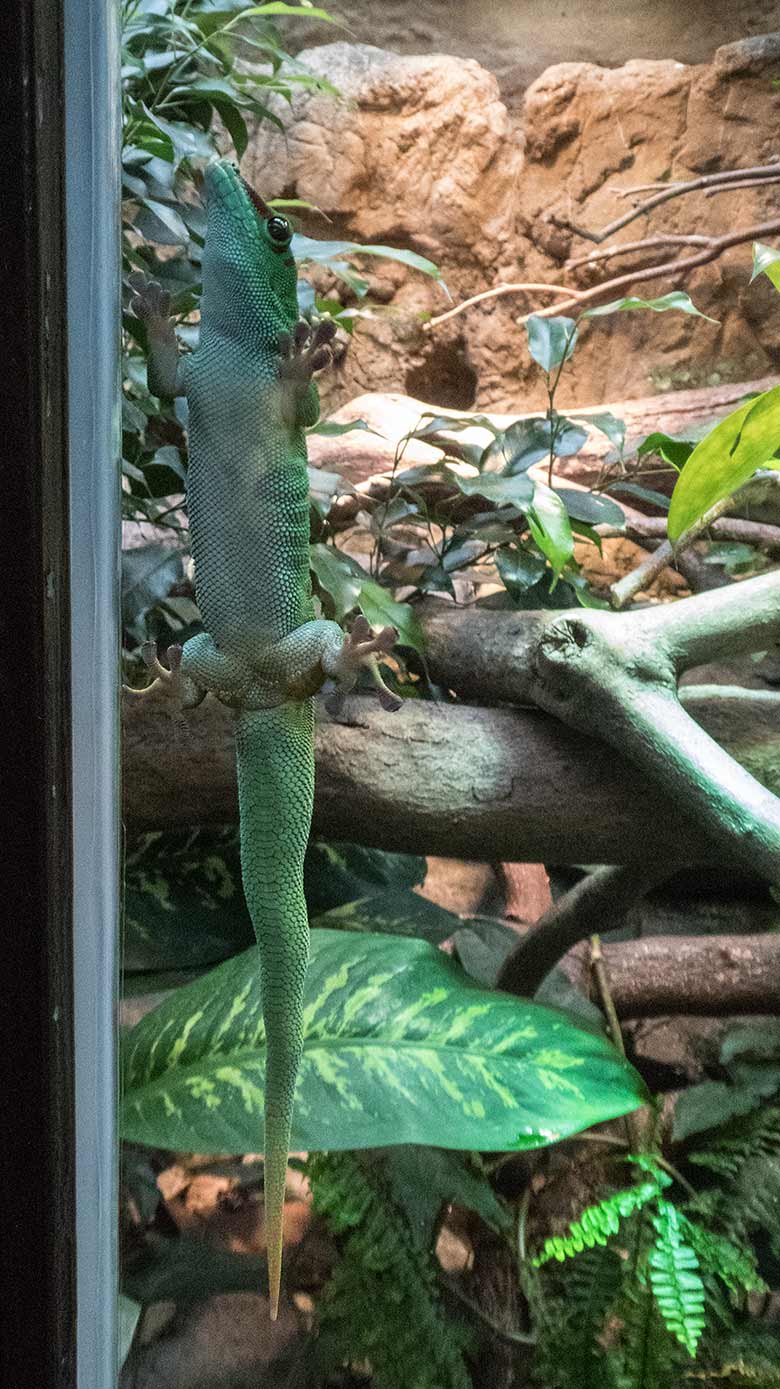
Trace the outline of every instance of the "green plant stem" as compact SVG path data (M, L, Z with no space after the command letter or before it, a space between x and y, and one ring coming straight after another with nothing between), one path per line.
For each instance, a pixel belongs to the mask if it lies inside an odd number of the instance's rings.
M619 1021L614 1005L601 950L601 941L598 933L594 933L590 938L591 960L591 969L595 979L603 1011L605 1015L610 1036L614 1046L625 1058L626 1052ZM642 1130L636 1111L625 1115L624 1121L628 1143L632 1151L639 1152L642 1147Z

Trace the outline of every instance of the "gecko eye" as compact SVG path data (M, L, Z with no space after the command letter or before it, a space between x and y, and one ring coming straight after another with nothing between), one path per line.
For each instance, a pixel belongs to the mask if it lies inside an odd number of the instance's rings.
M289 222L283 217L275 215L267 219L266 226L269 235L272 240L281 244L288 242L292 234Z

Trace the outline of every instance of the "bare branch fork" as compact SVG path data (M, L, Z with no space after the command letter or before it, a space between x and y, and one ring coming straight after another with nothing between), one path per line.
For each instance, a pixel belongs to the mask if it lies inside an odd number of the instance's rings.
M540 317L553 316L602 299L608 299L618 290L649 279L683 276L696 267L714 260L734 245L780 233L780 221L775 220L740 229L723 236L661 234L607 248L569 261L566 269L572 269L621 255L682 245L699 246L699 253L676 261L666 261L615 277L587 290L578 290L569 286L528 282L499 285L471 297L447 311L428 320L423 329L428 331L480 302L511 294L556 293L564 296L561 300L538 311ZM552 214L551 220L554 225L599 245L633 221L672 199L702 189L708 197L723 192L780 182L780 160L768 164L704 175L691 180L645 187L659 190L596 232ZM615 190L617 196L628 197L645 188ZM518 321L525 322L528 314Z
M705 246L693 255L627 272L585 290L577 290L571 287L543 285L545 292L563 293L566 297L547 307L535 310L521 316L517 321L522 324L530 317L552 317L585 307L602 300L610 300L618 291L625 291L637 284L660 278L671 279L676 282L692 270L716 259L726 251L736 245L780 234L780 219L777 218L716 237L707 237ZM505 295L538 291L540 285L522 283L497 286L474 296L442 314L432 317L423 326L428 330L456 316L469 307L486 299Z
M607 238L654 208L677 197L699 190L706 190L708 196L736 187L753 186L763 183L772 183L780 181L780 161L774 161L767 164L744 169L722 171L688 180L665 184L648 185L631 189L614 190L619 197L629 197L648 189L660 189L649 198L639 203L629 212L620 216L596 233L564 219L552 216L554 225L574 233L597 244L603 243Z

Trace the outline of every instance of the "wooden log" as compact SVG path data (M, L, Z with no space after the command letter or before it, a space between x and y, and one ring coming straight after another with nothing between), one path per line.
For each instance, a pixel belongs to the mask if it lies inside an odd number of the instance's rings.
M601 946L611 995L619 1018L646 1017L679 1014L720 1017L730 1014L777 1014L780 995L780 934L771 933L749 936L727 936L661 937ZM590 944L584 940L565 956L562 967L577 987L589 992Z
M631 863L662 854L673 864L722 862L723 857L651 782L616 752L537 710L446 705L408 700L396 715L385 715L372 697L350 698L339 722L321 718L316 731L317 786L314 827L316 834L394 850L491 861ZM233 821L237 816L232 719L229 711L210 698L191 715L189 736L178 739L167 704L154 697L127 703L124 712L124 817L129 830ZM743 697L696 697L696 718L772 790L780 792L776 702L772 695L743 691Z

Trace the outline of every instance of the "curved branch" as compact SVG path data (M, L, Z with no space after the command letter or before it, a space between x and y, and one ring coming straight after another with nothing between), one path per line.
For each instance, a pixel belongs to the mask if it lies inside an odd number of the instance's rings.
M602 933L620 928L632 907L651 890L670 876L670 866L656 862L647 866L603 866L590 873L560 898L522 938L504 962L497 980L497 987L522 997L532 997L547 974L574 945L596 932Z
M713 261L733 246L757 239L780 234L780 218L727 233L719 237L708 237L705 247L695 255L627 272L585 290L546 285L542 289L565 293L568 297L546 308L535 310L518 318L517 322L522 325L531 317L547 317L560 315L604 299L608 300L618 292L640 283L659 278L671 278L675 281L697 267ZM481 299L526 292L530 289L530 285L503 284L495 287L463 302L441 315L429 319L424 326L427 331L447 319L453 318Z
M536 676L532 692L540 705L574 727L599 734L635 762L672 797L672 803L692 817L726 853L737 855L771 882L780 883L780 800L752 777L685 712L677 693L677 678L681 671L727 654L762 649L780 635L780 570L764 576L663 607L623 615L593 612L554 618L540 636L533 658Z

